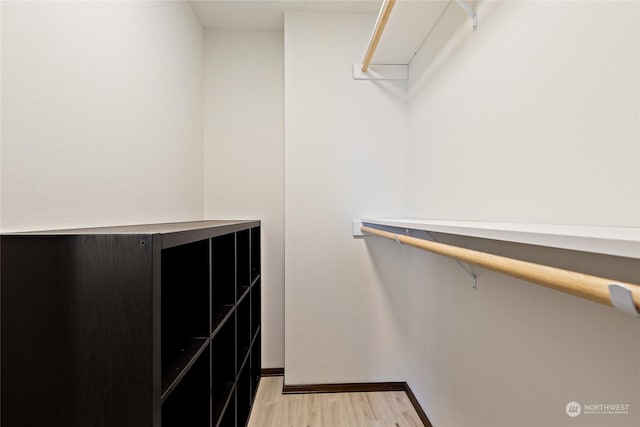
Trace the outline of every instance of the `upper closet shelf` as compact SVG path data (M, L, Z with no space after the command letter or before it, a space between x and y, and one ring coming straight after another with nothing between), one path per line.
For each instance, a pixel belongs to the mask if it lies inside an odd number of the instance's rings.
M536 224L480 222L468 221L449 221L418 219L369 219L361 219L362 223L400 228L444 233L551 247L640 259L640 227L603 227Z
M447 0L417 1L406 1L384 0L370 38L369 43L362 64L354 64L354 79L403 79L405 72L403 68L391 71L389 67L409 64L429 35L451 2ZM456 0L461 13L466 13L472 21L472 29L475 30L477 26L477 16L475 10L464 0ZM386 65L387 68L380 69L380 65ZM370 64L373 68L369 69Z

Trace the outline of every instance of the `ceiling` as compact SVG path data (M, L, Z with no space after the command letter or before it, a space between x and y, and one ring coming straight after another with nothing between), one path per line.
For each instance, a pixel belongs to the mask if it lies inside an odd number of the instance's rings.
M377 15L383 0L295 0L291 1L267 0L190 0L189 2L204 28L208 30L276 31L284 31L284 11L330 12L366 14Z

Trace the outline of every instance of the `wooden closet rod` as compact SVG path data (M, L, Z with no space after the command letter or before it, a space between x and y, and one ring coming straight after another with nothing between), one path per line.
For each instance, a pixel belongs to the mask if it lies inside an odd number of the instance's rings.
M368 48L363 61L362 72L367 72L370 64L390 15L393 8L397 0L384 0L383 4L380 11L370 40Z
M531 282L546 287L606 305L613 306L610 294L609 285L614 284L627 288L631 293L636 310L640 307L640 286L635 284L627 283L542 265L472 250L389 232L364 225L360 228L364 232L383 237L438 254L442 255Z

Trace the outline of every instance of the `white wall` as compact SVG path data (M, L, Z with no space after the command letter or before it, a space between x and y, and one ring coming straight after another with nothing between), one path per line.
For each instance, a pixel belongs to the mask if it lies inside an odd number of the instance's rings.
M409 100L408 212L410 217L611 226L640 226L639 80L640 70L639 6L637 2L480 2L475 5L479 16L479 30L471 32L469 20L452 3L410 67ZM435 426L640 426L640 323L635 319L603 306L486 271L479 271L479 291L473 292L471 280L456 262L415 250L409 250L409 383ZM504 255L632 282L640 282L640 262L635 260L463 238L438 237L445 241ZM564 406L569 402L630 404L630 415L581 415L575 419L567 417Z
M410 100L409 216L469 220L615 226L640 226L640 204L639 51L638 2L605 2L479 2L479 29L473 33L465 14L454 4L450 5L426 44L411 65Z
M242 218L262 220L262 332L263 352L262 363L264 368L279 368L284 366L284 74L284 45L283 32L207 31L205 41L205 218Z
M365 242L351 237L351 220L366 216L396 216L405 213L406 119L406 82L352 81L351 64L361 61L375 17L367 15L287 13L285 17L285 325L285 384L353 382L401 380L405 378L406 330L405 326L406 284L404 273L404 254L391 244L381 243L374 248L376 254L387 259L387 263L373 263Z
M202 65L203 31L186 2L57 2L2 2L1 135L1 228L3 232L21 230L201 219L203 214L202 111Z

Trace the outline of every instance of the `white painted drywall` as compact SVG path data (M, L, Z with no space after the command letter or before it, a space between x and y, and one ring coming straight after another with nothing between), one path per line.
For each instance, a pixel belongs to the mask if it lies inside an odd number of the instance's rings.
M639 51L638 2L481 2L477 5L480 25L473 33L465 14L454 4L450 4L435 30L411 64L409 191L408 216L465 220L609 226L640 226L640 204Z
M639 4L635 2L480 2L475 4L479 17L479 29L474 33L465 14L452 3L411 65L409 89L408 217L607 226L640 226L639 86L640 64ZM435 426L640 426L640 322L610 308L493 273L479 270L479 291L473 292L471 278L453 261L412 249L409 253L409 367L408 382ZM631 282L640 282L640 264L635 260L463 238L440 236L442 240L496 253ZM570 401L586 404L630 404L629 415L581 415L570 419L564 409Z
M262 339L263 347L262 364L264 368L280 368L284 366L284 69L283 32L219 31L206 31L205 38L205 140L204 148L205 170L205 218L242 218L262 220Z
M20 230L175 221L201 219L203 214L202 109L202 66L203 32L189 5L183 2L2 2L1 90L2 100L0 223L3 232Z
M385 381L405 379L406 319L406 283L404 275L405 254L390 243L382 242L372 250L389 262L375 264L364 240L351 238L351 220L370 215L381 216L400 215L405 212L406 188L405 170L406 160L407 81L353 81L351 74L352 64L361 62L376 16L340 14L287 13L285 17L285 384Z

